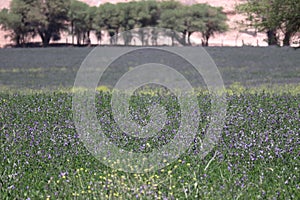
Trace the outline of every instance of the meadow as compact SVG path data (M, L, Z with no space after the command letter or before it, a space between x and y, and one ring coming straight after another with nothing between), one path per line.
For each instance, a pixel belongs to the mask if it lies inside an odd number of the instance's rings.
M250 48L241 49L237 48L212 48L208 49L221 71L227 90L227 113L220 140L210 153L202 160L199 149L209 122L211 95L204 90L199 90L197 94L200 116L198 133L189 149L175 161L160 170L143 173L127 173L108 167L95 158L86 148L80 139L73 120L72 95L71 88L80 63L90 50L89 48L79 49L50 49L44 50L37 49L22 50L18 49L0 50L1 63L0 122L0 159L0 199L169 199L299 199L300 195L300 80L299 51L294 49ZM176 98L170 94L152 93L135 93L130 102L130 110L139 124L148 123L149 117L146 107L150 101L156 101L167 109L168 122L156 137L141 139L131 138L121 132L115 124L110 107L111 94L105 86L97 90L96 99L97 117L107 132L107 136L119 147L138 152L148 152L155 148L165 144L172 138L178 127L180 116L180 109Z

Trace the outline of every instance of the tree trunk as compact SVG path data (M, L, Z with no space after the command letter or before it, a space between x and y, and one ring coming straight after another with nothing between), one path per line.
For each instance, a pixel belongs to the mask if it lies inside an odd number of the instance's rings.
M51 38L51 34L50 34L47 32L41 32L40 30L39 34L42 40L43 46L43 47L47 47L49 45Z
M77 45L80 46L80 43L81 37L80 33L77 33Z
M51 37L49 36L47 36L45 40L43 42L43 47L45 47L49 46L50 41Z
M176 45L175 44L175 34L176 33L172 32L172 38L171 36L172 42L172 46Z
M271 29L267 31L268 43L269 46L274 45L278 45L278 40L276 35L276 31Z
M290 42L292 34L290 33L292 32L287 31L285 34L285 36L283 42L283 46L290 46Z
M115 32L111 30L109 30L110 41L110 45L113 45L114 41L113 42L114 38Z
M186 41L187 33L185 30L183 33L182 41L181 42L183 46L186 46Z
M188 45L191 46L192 45L191 42L190 38L192 34L192 32L188 32Z
M118 28L115 32L115 43L117 46L118 42L118 32L119 34L118 30Z
M209 43L208 43L210 36L208 33L204 33L204 35L202 32L203 37L202 42L202 46L207 46L205 47L209 46Z
M21 41L20 43L21 39L20 35L17 35L15 38L16 46L19 47L21 46Z
M71 28L72 40L72 45L74 45L74 23L72 20L71 24Z

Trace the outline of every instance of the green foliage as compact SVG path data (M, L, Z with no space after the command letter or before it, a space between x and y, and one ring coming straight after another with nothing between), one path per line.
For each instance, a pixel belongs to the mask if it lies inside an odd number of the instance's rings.
M13 0L11 6L11 10L3 10L0 15L0 22L5 30L11 30L14 41L18 44L25 43L25 39L29 36L40 35L44 46L47 46L51 40L59 40L61 31L66 31L69 25L72 38L72 42L74 45L74 36L76 35L78 45L80 45L82 40L89 39L91 31L95 31L99 41L102 39L102 31L107 31L111 39L111 44L118 44L118 33L126 32L122 34L126 46L132 42L133 35L131 30L137 28L136 32L143 44L147 45L151 34L154 45L156 42L159 33L151 32L144 27L160 27L170 29L171 33L163 33L172 37L173 43L176 40L183 45L191 44L190 37L194 32L201 32L203 36L203 44L207 46L209 37L217 32L224 32L227 28L225 22L227 20L221 9L212 7L205 4L198 4L190 6L183 5L179 2L172 0L158 2L154 0L146 1L133 1L126 3L118 3L116 4L106 3L98 7L91 7L84 3L78 0Z
M204 159L198 154L197 149L200 145L210 113L210 96L205 94L199 94L198 98L201 114L199 122L199 133L188 151L166 167L159 170L141 174L127 173L110 168L98 160L89 152L81 141L73 123L71 95L65 93L13 95L0 93L0 143L2 151L0 151L0 191L2 199L154 199L274 199L296 199L299 195L299 128L299 95L293 96L287 93L281 95L257 94L246 94L228 96L228 111L220 142ZM97 116L101 124L108 126L114 126L109 119L111 94L100 92L96 97ZM155 97L148 95L137 95L132 98L130 102L134 112L140 113L138 121L148 116L146 109L147 103ZM179 108L176 99L169 97L162 100L166 105L166 109L176 112ZM114 144L127 143L126 135L121 132L110 139ZM156 149L164 139L153 141L148 139L145 143L146 150ZM141 151L141 147L132 137L126 147ZM104 119L109 121L100 121Z
M188 37L188 44L191 45L190 36L195 32L201 32L202 36L203 46L208 46L208 40L214 33L227 31L228 27L226 23L227 18L225 14L223 13L221 8L217 8L210 6L206 4L195 4L191 6L181 6L174 9L167 9L162 12L161 19L160 23L161 27L170 29L182 33L181 39L179 38L179 42L184 45L186 45L186 37ZM175 33L173 36L178 38L178 37Z
M17 45L24 44L28 35L35 36L37 33L41 38L44 46L48 45L51 39L56 40L60 39L60 31L66 27L65 23L67 19L67 13L69 6L69 0L12 0L9 11L4 9L1 12L0 22L5 30L12 30L12 38L16 43Z
M298 0L252 0L248 0L247 3L237 6L238 11L247 15L247 21L251 22L247 26L253 26L257 28L261 31L266 31L268 36L268 41L269 45L278 44L278 34L281 30L284 34L283 45L290 46L290 40L292 36L299 32L300 28L300 5Z
M97 17L96 15L95 23L98 28L99 29L103 29L107 30L109 35L111 38L110 42L111 42L112 45L118 41L113 41L113 36L117 35L121 26L119 25L121 24L119 11L116 6L110 3L106 3L102 5L101 5L97 11Z
M83 37L83 39L85 38L85 34L91 30L92 28L90 24L90 15L92 11L90 11L90 9L88 5L80 1L76 0L72 0L70 6L70 8L68 12L68 20L69 20L71 24L72 44L74 44L74 35L78 36L77 37L77 43L79 46L81 42L80 42Z
M222 8L217 8L204 4L199 4L195 6L196 11L198 9L203 11L204 17L203 16L204 27L201 31L203 39L202 41L203 45L204 46L208 46L208 41L210 37L219 32L220 33L224 32L228 30L228 25L226 24L227 18L225 14L223 13Z
M61 30L66 30L66 25L65 23L68 19L68 12L70 5L70 1L68 0L34 0L35 2L35 6L31 9L30 20L37 33L38 33L42 40L44 46L48 46L49 43L51 39L55 40L59 40L60 36Z
M9 36L11 37L12 41L14 41L17 45L18 46L25 44L28 37L28 36L33 35L33 31L31 27L29 26L30 22L27 18L27 16L30 12L30 10L32 6L31 4L26 4L25 1L19 0L13 0L11 3L11 8L10 10L6 9L1 10L0 15L0 25L1 23L3 29L6 30L11 31Z

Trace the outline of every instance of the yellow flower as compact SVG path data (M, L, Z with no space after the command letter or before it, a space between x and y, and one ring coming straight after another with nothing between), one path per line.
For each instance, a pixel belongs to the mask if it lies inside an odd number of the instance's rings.
M120 195L117 193L118 192L114 193L114 196L118 197Z

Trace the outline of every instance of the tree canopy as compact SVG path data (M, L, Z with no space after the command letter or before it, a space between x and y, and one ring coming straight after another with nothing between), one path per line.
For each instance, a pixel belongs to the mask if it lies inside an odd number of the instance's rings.
M66 29L65 22L68 19L67 14L69 7L69 0L12 0L9 11L5 9L1 11L0 18L0 24L3 26L5 30L10 30L12 39L18 45L25 43L28 36L32 36L39 35L41 39L44 46L48 45L51 39L56 40L60 39L61 30Z
M236 7L238 11L247 15L248 26L257 28L261 31L266 31L268 37L268 41L269 45L278 45L278 35L280 31L284 34L283 45L287 46L290 45L291 37L295 35L300 29L300 5L299 0L247 0L247 2Z
M78 0L12 0L10 10L5 9L0 12L0 23L5 30L10 30L12 39L18 45L26 43L27 39L34 36L39 35L44 46L47 46L51 40L60 40L62 31L69 32L72 36L72 44L74 44L74 39L76 35L78 45L90 37L90 32L94 30L99 40L102 38L102 32L107 32L111 39L111 44L118 44L118 33L125 32L122 35L125 45L130 45L133 37L131 30L136 28L136 32L142 43L147 45L151 34L153 41L157 39L158 33L149 33L144 27L157 27L166 28L172 30L168 35L175 41L175 40L183 45L191 45L190 37L195 32L201 33L202 37L203 45L207 46L209 38L215 33L222 32L227 30L226 17L221 8L216 8L206 4L184 5L179 2L173 0L159 1L152 0L146 1L133 1L126 3L119 3L115 4L107 3L103 4L98 7L92 7Z
M30 36L34 36L34 32L31 26L30 27L30 22L27 18L30 12L31 6L28 2L28 4L23 1L19 0L14 0L11 2L11 6L9 10L5 9L1 10L0 15L0 25L1 23L3 29L9 31L10 31L10 35L9 35L11 38L16 44L18 46L25 44L28 37Z

